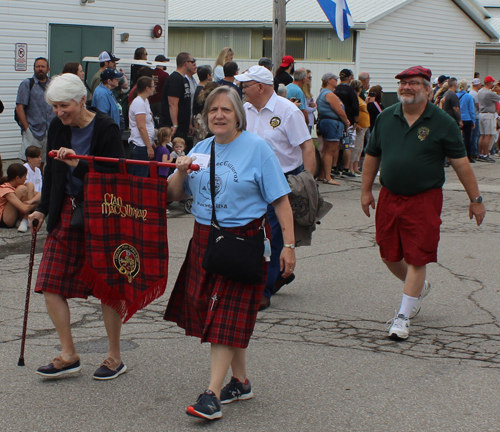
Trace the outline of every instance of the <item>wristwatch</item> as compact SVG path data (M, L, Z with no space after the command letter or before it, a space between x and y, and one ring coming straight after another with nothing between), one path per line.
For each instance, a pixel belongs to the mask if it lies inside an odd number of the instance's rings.
M471 199L471 203L482 203L483 201L483 197L480 195L474 199Z
M295 245L293 244L284 244L284 247L291 248L291 249L295 249Z
M173 125L171 126L177 128L179 126L177 125Z

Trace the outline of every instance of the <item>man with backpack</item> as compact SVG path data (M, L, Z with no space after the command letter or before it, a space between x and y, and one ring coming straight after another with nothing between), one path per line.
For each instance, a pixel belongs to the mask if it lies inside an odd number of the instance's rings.
M43 173L43 167L46 160L46 154L47 134L50 123L55 116L52 107L45 101L44 94L50 80L48 76L49 68L49 63L46 58L40 57L34 61L34 73L33 77L23 80L19 87L16 101L15 118L21 128L22 134L22 142L20 151L18 155L19 159L26 160L25 151L30 146L35 146L42 149L42 159L41 170Z

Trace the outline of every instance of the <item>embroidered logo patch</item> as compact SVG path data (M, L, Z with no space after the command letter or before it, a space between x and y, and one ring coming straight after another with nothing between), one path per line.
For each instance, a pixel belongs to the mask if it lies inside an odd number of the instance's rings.
M274 129L279 126L280 126L281 122L281 120L280 118L275 116L270 119L270 124L273 129Z
M423 141L427 138L430 133L430 129L426 127L422 127L418 129L418 138L422 141Z
M117 248L114 253L113 257L113 261L116 268L120 274L124 275L128 278L128 282L131 283L133 279L139 273L140 267L140 262L139 255L136 249L132 246L126 243L124 243Z

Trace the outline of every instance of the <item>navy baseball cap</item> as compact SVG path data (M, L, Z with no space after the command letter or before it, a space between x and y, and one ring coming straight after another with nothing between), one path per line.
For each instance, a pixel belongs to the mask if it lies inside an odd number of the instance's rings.
M114 69L110 68L107 68L101 73L100 78L101 76L101 81L105 81L105 80L121 78L124 74L119 72Z

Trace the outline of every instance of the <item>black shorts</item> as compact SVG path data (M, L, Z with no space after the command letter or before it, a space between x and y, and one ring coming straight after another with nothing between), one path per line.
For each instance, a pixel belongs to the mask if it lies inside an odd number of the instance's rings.
M0 228L12 228L5 224L5 222L3 220L3 212L2 215L0 217ZM15 226L14 224L13 228Z

